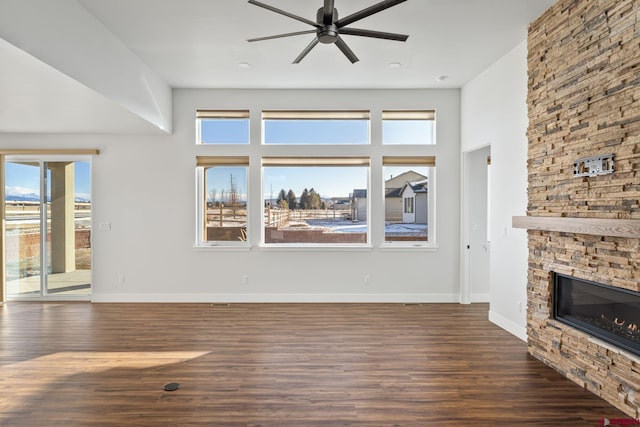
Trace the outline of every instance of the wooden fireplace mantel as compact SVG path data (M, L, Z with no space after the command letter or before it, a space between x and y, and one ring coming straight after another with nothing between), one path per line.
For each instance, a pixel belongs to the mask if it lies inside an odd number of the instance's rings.
M615 237L636 238L640 238L640 220L614 219L578 218L556 217L514 216L512 218L512 227L533 230L550 231Z

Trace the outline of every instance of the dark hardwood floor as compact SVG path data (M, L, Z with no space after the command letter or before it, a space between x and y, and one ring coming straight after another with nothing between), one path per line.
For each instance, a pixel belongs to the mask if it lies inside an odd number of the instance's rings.
M421 305L381 304L150 304L25 303L10 302L0 307L0 426L368 426L598 426L602 418L628 418L624 414L526 354L526 344L487 321L488 305L429 304ZM171 392L162 390L165 383L178 382L182 388Z

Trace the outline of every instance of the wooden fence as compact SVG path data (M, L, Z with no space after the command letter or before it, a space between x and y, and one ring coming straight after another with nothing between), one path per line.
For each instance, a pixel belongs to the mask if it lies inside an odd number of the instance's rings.
M265 210L265 226L279 227L283 227L287 225L292 221L321 220L343 221L351 219L351 212L347 210L322 210L318 209L312 210L299 210L275 209L268 207Z
M286 226L292 221L321 220L329 220L342 221L351 219L351 212L347 210L292 210L266 207L264 211L264 226L281 228ZM234 225L246 226L247 222L247 213L245 207L235 208L226 206L224 207L207 208L207 225L213 227L230 227Z

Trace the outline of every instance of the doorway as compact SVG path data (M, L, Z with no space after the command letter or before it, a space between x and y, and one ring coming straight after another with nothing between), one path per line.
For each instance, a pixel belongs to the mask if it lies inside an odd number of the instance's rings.
M488 145L471 151L463 153L463 220L462 229L463 243L461 301L465 303L478 302L488 302L490 295L490 232L489 228L490 194L490 171L491 147Z
M91 293L91 166L90 159L69 157L7 156L4 163L5 207L5 250L4 255L6 296L13 300L36 299L88 299Z

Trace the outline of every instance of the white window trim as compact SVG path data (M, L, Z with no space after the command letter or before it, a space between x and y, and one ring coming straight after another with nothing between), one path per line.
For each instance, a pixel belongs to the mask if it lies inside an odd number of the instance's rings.
M195 144L199 146L246 146L250 145L251 137L251 119L249 110L220 110L198 109L196 112L196 117L195 124L196 128L195 133L196 139ZM203 120L210 120L212 119L247 119L249 126L246 143L202 143L202 128L201 124Z
M265 236L264 215L261 219L261 235L259 247L264 250L282 249L290 251L293 250L312 250L314 251L327 249L336 250L368 250L373 248L371 241L371 233L372 225L370 220L371 216L371 162L367 166L367 224L366 243L342 243L344 244L333 243L265 243ZM263 188L264 182L264 167L260 164L261 188ZM330 156L336 158L345 157L343 156ZM305 158L313 159L313 156L308 156ZM327 157L325 156L315 156L318 157ZM342 166L346 168L351 166ZM355 166L358 167L365 167L363 166ZM359 156L362 158L365 156Z
M260 112L267 109L256 110L252 109L249 118L250 139L248 144L200 144L199 154L209 153L212 148L224 145L222 153L232 156L245 156L251 159L248 167L247 194L247 241L203 242L200 223L204 200L201 196L204 182L203 168L196 167L196 210L195 251L250 251L254 248L261 250L290 252L309 251L313 252L324 251L370 251L376 248L382 251L419 251L430 252L438 250L437 235L436 202L437 198L436 167L430 167L429 204L429 240L424 242L406 241L386 241L384 227L384 183L382 158L395 156L420 158L435 152L436 120L433 124L434 143L426 145L383 145L381 130L382 123L381 114L386 109L372 109L369 121L369 144L310 144L306 145L270 144L263 144L264 123ZM262 191L264 183L262 159L272 157L369 157L371 161L368 167L367 187L368 195L367 199L368 219L366 244L337 244L301 243L295 244L273 243L264 243L264 220ZM379 188L372 186L372 177L380 181ZM371 197L379 190L381 194L381 207L378 197ZM372 206L382 209L382 212L373 212ZM263 130L258 135L255 129Z
M417 143L409 144L385 144L384 139L384 132L382 132L381 139L381 144L386 147L418 147L433 146L437 145L436 135L437 137L436 127L437 123L436 116L437 118L436 111L432 109L418 110L406 109L408 110L382 110L381 115L381 126L382 128L385 121L398 120L411 120L430 121L432 122L430 139L432 143L416 144Z
M436 167L432 165L429 169L428 183L429 181L428 196L428 241L386 241L384 235L384 220L382 225L383 229L383 240L380 244L380 248L387 250L391 249L412 250L418 250L422 249L429 250L434 250L438 249L436 237L436 190L437 186L436 181ZM382 186L382 190L384 193L384 180ZM414 211L415 209L415 202L414 204Z
M204 225L203 213L205 212L205 197L203 197L205 190L204 185L205 181L204 172L205 167L200 166L196 166L196 192L195 196L197 201L196 205L195 220L196 227L195 232L195 248L201 249L203 248L224 250L232 248L249 250L251 247L251 234L250 227L251 210L252 204L249 197L247 197L247 241L205 241L203 238L205 230L203 229ZM247 165L247 194L250 194L250 167Z

